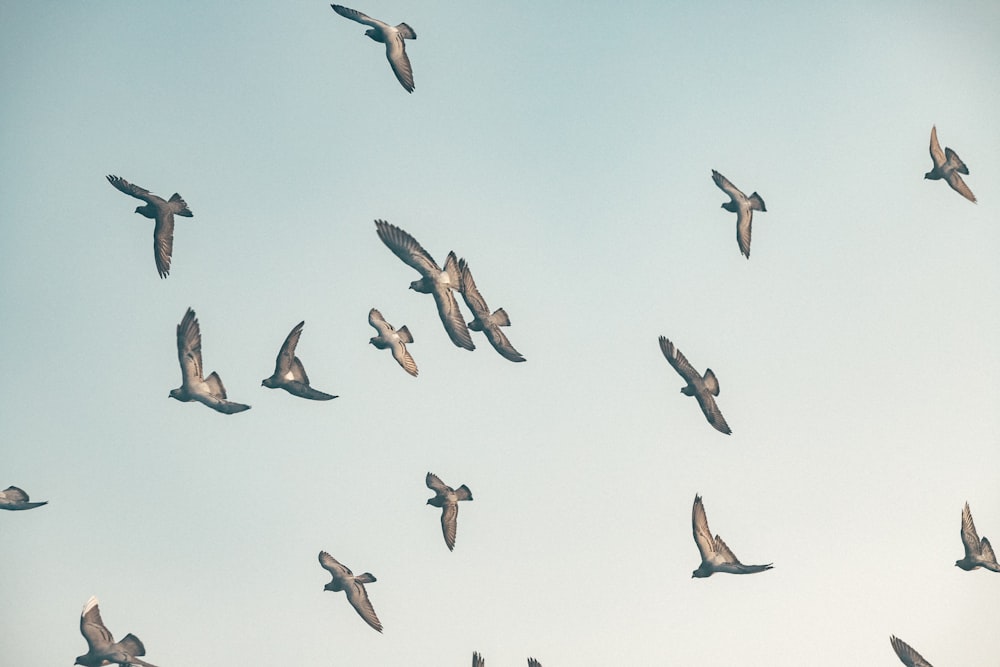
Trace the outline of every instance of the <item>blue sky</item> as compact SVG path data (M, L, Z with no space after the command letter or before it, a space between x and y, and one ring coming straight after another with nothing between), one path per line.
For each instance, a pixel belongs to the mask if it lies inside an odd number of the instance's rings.
M962 504L969 501L980 534L1000 541L1000 397L998 224L1000 9L995 3L833 3L826 6L634 3L583 9L536 3L378 3L354 8L418 33L407 45L417 85L411 96L398 85L379 46L323 3L241 3L0 3L0 69L5 93L0 131L0 301L7 366L0 385L1 488L14 483L48 507L4 516L0 664L67 665L86 649L77 615L93 593L115 638L135 632L153 664L465 665L477 649L493 667L536 657L545 665L893 665L889 634L897 634L936 665L989 664L1000 650L992 620L1000 576L956 569ZM510 313L509 337L528 362L508 363L477 333L471 354L450 344L429 298L406 289L417 275L378 241L375 217L409 231L441 263L450 249L468 260L487 303ZM205 364L250 411L229 417L166 397L180 382L174 330L189 305L200 316ZM104 179L113 173L165 197L179 191L195 216L177 220L171 275L158 279L151 252L152 223ZM774 570L748 577L689 578L699 562L689 523L694 493L702 493L711 526L745 563L774 562ZM710 428L658 350L657 336L668 335L697 368L716 371L730 438ZM341 397L317 404L259 387L289 329L306 321L298 352L315 387ZM315 560L320 549L379 580L367 589L386 631L380 636L358 619ZM742 258L712 168L768 203L755 217L751 260ZM968 165L976 206L925 174L930 126ZM370 307L413 332L417 380L368 344ZM456 550L448 553L423 479L428 470L476 497L461 506Z

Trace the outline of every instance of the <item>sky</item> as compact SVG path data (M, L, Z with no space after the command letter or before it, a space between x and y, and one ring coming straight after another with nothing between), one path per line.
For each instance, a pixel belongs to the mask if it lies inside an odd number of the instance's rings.
M629 2L570 9L554 3L379 2L354 8L418 33L407 45L417 89L408 95L393 77L381 47L324 3L0 2L0 202L0 342L9 352L0 384L0 488L16 484L47 507L1 514L0 665L66 666L87 649L78 627L82 605L93 594L115 639L134 632L154 665L466 666L476 650L494 667L538 659L545 665L899 665L888 641L895 633L935 665L996 664L1000 645L994 622L1000 575L959 570L961 510L968 500L980 534L1000 541L1000 354L997 350L1000 222L1000 5L994 2L698 3ZM429 296L406 289L417 276L377 239L376 217L409 231L441 264L450 250L467 260L487 303L510 313L508 336L527 362L507 362L476 332L473 353L449 342ZM167 398L180 381L174 330L189 306L200 318L205 371L218 371L232 399L253 408L232 416ZM132 212L140 203L107 184L114 173L163 197L181 193L195 217L177 218L171 274L160 280L151 253L152 222ZM699 560L689 524L695 493L703 496L710 526L745 563L775 563L763 574L691 579ZM657 336L670 337L698 370L713 368L731 437L711 429L659 351ZM306 320L298 351L314 387L340 398L312 403L261 386L289 329ZM379 580L367 587L385 633L367 628L316 561L320 550ZM768 205L755 219L750 260L742 258L712 168ZM931 169L928 135L936 123L939 139L966 162L977 205L922 175ZM460 507L456 549L447 551L424 478L428 470L475 495ZM417 379L369 344L371 307L412 332Z

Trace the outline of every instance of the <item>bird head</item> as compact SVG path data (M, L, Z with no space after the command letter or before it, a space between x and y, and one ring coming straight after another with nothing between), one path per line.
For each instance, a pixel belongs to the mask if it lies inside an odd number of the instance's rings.
M172 389L169 394L169 397L173 398L180 401L183 401L180 394L180 389Z

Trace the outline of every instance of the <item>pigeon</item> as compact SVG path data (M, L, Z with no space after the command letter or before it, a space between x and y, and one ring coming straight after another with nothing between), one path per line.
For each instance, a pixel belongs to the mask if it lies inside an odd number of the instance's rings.
M932 665L910 646L895 636L890 636L890 642L895 652L903 664L909 667L932 667Z
M135 212L155 220L154 233L154 258L159 276L164 279L169 273L172 253L174 222L174 215L193 217L193 214L180 194L174 193L169 200L164 200L145 189L130 183L124 179L114 175L107 175L107 180L119 191L146 202L145 206L136 207Z
M135 656L145 656L145 648L141 641L130 632L120 641L116 643L102 620L96 596L91 596L86 603L81 614L80 630L88 645L88 652L76 658L75 664L87 667L101 667L102 665L117 664L122 667L136 666L145 667L155 667Z
M376 582L375 576L368 572L355 576L350 569L340 563L325 551L320 551L319 556L319 561L322 567L332 575L332 580L324 586L324 590L337 592L344 591L350 603L365 622L374 629L381 633L383 628L368 597L364 584Z
M715 573L747 574L761 572L772 568L772 564L760 565L743 565L719 536L712 537L707 521L707 517L703 506L701 496L696 494L692 512L692 528L694 538L702 559L700 566L692 574L692 578L706 578Z
M435 497L428 499L426 504L442 508L441 523L444 539L450 551L454 549L457 531L458 501L469 501L473 500L470 489L464 484L457 489L450 487L443 483L441 479L429 471L425 479L426 486L435 492Z
M472 658L472 667L485 667L485 660L478 652L474 652Z
M296 325L287 336L276 358L274 375L262 381L262 386L270 388L280 388L295 396L312 400L327 401L338 397L312 388L303 365L295 353L304 325L304 321Z
M356 10L339 5L330 4L334 11L344 17L365 25L372 26L364 33L374 41L386 44L386 56L397 79L407 92L411 93L415 89L411 65L405 50L404 39L416 39L417 35L409 25L402 23L394 27L388 24L370 17Z
M46 505L49 501L35 502L29 502L29 498L28 494L18 487L10 486L0 493L0 509L16 511L19 510L27 510Z
M930 153L933 163L933 169L925 174L925 179L935 180L944 179L951 188L973 203L977 201L970 189L959 174L969 175L968 168L955 152L951 148L947 148L942 152L936 133L936 126L932 126L930 141Z
M961 536L965 552L965 557L956 561L955 565L966 571L970 571L982 567L995 572L1000 572L1000 565L993 549L988 539L984 537L980 540L975 527L969 506L966 502L963 510Z
M250 409L249 405L226 401L227 395L220 377L213 371L207 378L203 377L200 327L194 311L189 307L177 328L177 346L182 375L182 387L171 390L169 396L183 402L197 401L221 413L230 414L241 412Z
M404 344L413 342L413 338L408 329L405 325L398 330L394 329L392 325L388 323L377 309L372 308L369 313L368 320L370 325L378 331L379 335L371 338L369 342L377 348L382 350L390 347L393 357L406 372L415 377L418 375L418 370L415 362Z
M405 263L418 271L423 277L419 280L411 282L410 289L422 293L432 294L436 303L439 315L446 331L455 345L470 351L476 349L452 290L460 290L460 278L457 266L457 259L454 252L449 252L443 271L436 263L430 255L413 237L403 230L383 220L375 220L379 237L391 251Z
M468 323L468 328L473 331L482 331L486 336L489 342L500 355L513 362L522 362L526 360L511 344L500 327L510 325L509 316L503 308L499 308L491 314L489 307L477 288L470 269L464 258L459 260L458 268L459 272L459 288L465 302L473 314L474 319Z
M683 394L695 397L709 423L719 431L725 434L731 434L731 430L720 411L714 399L719 393L719 384L712 370L707 368L704 376L700 375L691 365L681 352L665 336L659 336L659 343L662 353L670 364L688 384L680 390Z
M728 211L737 213L737 240L742 254L749 260L750 252L752 217L752 210L766 211L764 200L754 191L749 198L720 173L713 169L712 176L717 186L730 196L731 200L721 205Z

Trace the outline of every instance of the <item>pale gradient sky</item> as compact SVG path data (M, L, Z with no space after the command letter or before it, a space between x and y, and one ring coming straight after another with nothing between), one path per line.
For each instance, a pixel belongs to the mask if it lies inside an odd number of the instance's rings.
M980 533L1000 542L999 264L1000 226L1000 3L844 2L809 8L790 3L610 3L589 10L550 3L377 2L353 7L385 21L410 23L420 38L407 44L417 87L411 96L394 80L381 47L322 2L22 2L0 1L0 202L0 342L8 353L0 387L0 489L14 483L48 507L0 516L0 665L67 666L87 647L77 627L81 606L94 593L114 637L138 634L155 665L461 666L480 650L491 667L522 664L532 654L546 667L633 665L761 666L899 665L888 643L894 633L939 666L998 664L1000 574L959 571L961 508L969 501ZM450 344L429 297L406 290L416 276L375 235L375 217L410 231L440 263L451 249L468 260L487 302L510 313L509 337L528 362L508 363L477 333L472 354ZM200 316L205 364L250 411L229 417L166 396L180 384L174 329L189 305ZM165 197L179 191L195 215L177 220L171 276L160 281L152 261L152 223L104 179L113 173ZM690 579L699 562L689 523L694 493L702 493L710 523L745 563L775 563L766 574ZM716 371L730 438L711 429L658 349L658 335L669 336L697 368ZM317 404L260 387L288 330L306 320L298 351L315 387L341 397ZM386 632L372 632L328 582L315 557L320 550L379 579L367 589ZM712 168L768 203L755 219L751 260L742 258ZM931 125L967 164L978 206L924 176ZM413 332L417 380L368 344L372 306ZM428 470L476 496L460 508L457 548L449 554L423 479Z

